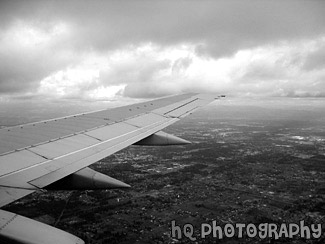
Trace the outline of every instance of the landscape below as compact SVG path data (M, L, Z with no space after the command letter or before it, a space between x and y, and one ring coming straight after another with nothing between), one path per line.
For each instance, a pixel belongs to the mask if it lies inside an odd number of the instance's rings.
M211 236L204 239L200 238L200 224L215 221L220 225L242 223L276 223L298 223L303 219L306 225L321 223L323 235L319 239L281 238L275 243L323 243L325 239L325 118L322 114L323 108L313 107L286 106L279 108L267 106L253 106L227 102L210 106L163 130L193 142L191 145L172 147L151 147L131 146L93 165L92 168L131 185L129 190L75 191L64 191L35 193L9 205L5 209L57 227L80 237L89 243L194 243L184 236L180 241L171 236L171 221L175 220L178 225L193 224L197 243L273 243L270 239L249 238L245 235L243 239L229 238L217 240Z

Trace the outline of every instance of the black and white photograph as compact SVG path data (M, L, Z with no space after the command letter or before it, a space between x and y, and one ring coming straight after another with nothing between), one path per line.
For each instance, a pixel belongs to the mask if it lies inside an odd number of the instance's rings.
M53 0L0 0L0 244L200 244L211 243L234 244L325 243L325 1L318 0Z

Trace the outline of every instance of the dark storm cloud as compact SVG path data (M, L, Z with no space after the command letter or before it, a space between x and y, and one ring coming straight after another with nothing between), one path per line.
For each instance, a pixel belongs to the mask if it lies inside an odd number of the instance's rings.
M66 21L74 26L74 40L70 40L71 44L84 48L107 49L127 44L131 44L151 41L164 45L173 44L181 42L202 42L202 46L198 47L198 52L210 55L228 54L242 48L258 45L269 42L318 35L325 32L325 3L320 1L179 1L50 1L9 1L1 3L2 29L12 21L20 19L46 25L47 22Z
M38 88L40 80L47 76L53 72L60 69L73 62L73 59L66 57L61 57L56 53L50 50L44 50L41 52L34 52L34 50L28 51L19 51L14 54L12 48L8 50L0 50L0 93L11 93L24 92L28 91L33 92Z

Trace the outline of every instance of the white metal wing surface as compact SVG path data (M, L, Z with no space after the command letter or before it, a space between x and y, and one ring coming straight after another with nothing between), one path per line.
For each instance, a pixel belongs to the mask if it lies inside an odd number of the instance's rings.
M0 207L5 205L29 194L36 190L44 188L68 176L85 169L90 165L128 146L143 140L160 131L164 128L176 122L200 107L209 103L218 98L214 95L200 94L184 94L118 108L77 115L2 129L0 131ZM7 212L0 209L0 236L6 236L9 230L8 223L14 218ZM17 243L24 243L24 235ZM73 240L71 243L78 243L82 240Z

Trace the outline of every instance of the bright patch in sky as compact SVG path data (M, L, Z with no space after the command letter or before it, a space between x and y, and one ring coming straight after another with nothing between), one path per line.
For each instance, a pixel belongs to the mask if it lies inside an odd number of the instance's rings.
M32 23L28 23L20 21L18 21L10 27L2 36L2 42L14 48L20 48L18 47L25 48L37 49L40 45L42 46L50 44L63 37L63 36L68 34L69 30L68 26L63 23L57 23L53 25L47 26L38 26Z

